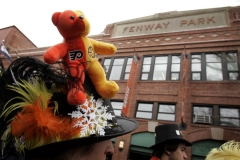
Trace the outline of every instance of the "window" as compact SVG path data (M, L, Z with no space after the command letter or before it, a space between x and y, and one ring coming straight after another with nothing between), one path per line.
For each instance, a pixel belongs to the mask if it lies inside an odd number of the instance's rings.
M211 124L214 125L223 126L240 127L240 108L233 107L229 106L213 105L209 106L199 105L194 105L193 108L193 123Z
M121 116L121 112L123 104L123 102L113 101L111 101L111 104L113 109L116 116Z
M145 103L139 102L137 107L136 118L152 119L155 120L173 121L175 121L175 104L161 104L157 102L149 103Z
M156 81L175 80L179 80L180 78L180 70L181 56L179 55L168 55L164 56L158 56L144 57L143 62L141 76L141 80L151 80Z
M234 11L231 13L233 16L233 21L239 21L240 19L240 12L238 11Z
M237 52L216 52L214 53L204 53L192 54L191 57L191 79L195 81L213 81L232 80L238 80L239 78L239 69L237 57Z
M191 62L192 62L191 64L192 76L192 80L201 80L201 55L192 55Z
M210 106L194 106L193 109L193 122L196 123L201 123L210 124L213 122L211 121L212 115L212 107Z
M159 107L157 119L160 120L175 121L175 105L167 104L159 104Z
M132 62L132 58L128 58L126 57L124 58L105 58L103 65L103 68L105 68L105 71L108 79L111 80L127 80L129 76Z
M105 59L104 62L104 66L103 67L106 73L110 72L109 71L110 63L111 63L111 59Z
M143 103L138 103L137 113L136 114L136 118L139 118L152 119L152 114L153 104Z
M239 113L240 115L240 109L234 108L220 108L220 125L223 126L227 126L240 127L240 118Z
M127 61L126 68L125 69L124 80L128 80L130 73L132 62L132 58L128 58Z
M228 53L226 57L227 63L227 68L229 80L237 80L239 77L239 70L238 66L237 53Z

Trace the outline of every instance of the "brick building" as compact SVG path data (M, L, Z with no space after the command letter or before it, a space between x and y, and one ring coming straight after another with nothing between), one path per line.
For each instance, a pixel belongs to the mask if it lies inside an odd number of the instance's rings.
M137 159L146 160L150 159L151 151L147 148L154 143L154 129L156 125L176 123L182 128L182 132L185 138L194 144L187 150L188 158L194 160L203 160L208 152L213 148L219 146L226 141L233 140L240 141L240 97L239 90L240 86L239 67L240 33L240 7L225 7L219 8L207 9L177 12L177 11L154 14L155 15L108 24L102 34L91 36L91 38L102 41L112 43L118 48L117 54L110 56L105 56L99 55L99 59L106 70L106 75L108 79L114 80L118 83L120 90L118 94L111 100L116 114L120 116L121 112L127 117L137 119L139 123L139 127L133 133L116 138L112 140L114 144L115 152L110 159L115 160L133 160ZM24 50L18 51L20 56L24 56L28 55L40 57L48 47L42 48ZM123 148L119 148L119 144L123 142ZM4 60L6 66L8 63ZM15 57L14 53L10 53Z
M15 26L10 26L5 28L0 29L0 41L5 40L5 44L7 47L8 51L14 51L26 49L33 48L35 48L36 50L37 46L30 40Z
M0 42L1 40L0 46L2 45L2 41L6 47L7 51L10 52L13 59L17 57L18 56L18 52L19 50L22 52L29 52L29 49L38 50L37 46L30 40L15 26L8 26L10 27L1 28L0 31ZM2 55L0 55L0 56L3 60L3 65L6 66L8 66L9 62L8 60L4 60L6 58ZM23 51L26 50L27 48L27 51Z

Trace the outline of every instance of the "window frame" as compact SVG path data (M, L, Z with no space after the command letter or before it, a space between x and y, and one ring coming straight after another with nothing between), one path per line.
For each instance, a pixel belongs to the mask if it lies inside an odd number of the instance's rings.
M240 80L240 65L238 61L239 57L238 55L238 51L220 51L218 52L194 52L190 53L191 56L190 61L190 73L191 81L202 81L213 82L220 81L218 82L225 81L233 81ZM221 66L222 80L207 80L207 71L206 66L207 62L206 55L209 54L221 54ZM227 57L226 59L228 53L236 53L237 60L236 60L238 68L238 71L232 71L228 70L227 66L228 64ZM195 55L201 55L201 61L200 63L201 67L201 71L192 71L192 66L193 62L192 61L192 56ZM231 73L238 73L238 78L235 80L230 80L229 74ZM193 78L193 74L196 73L200 73L200 79L198 80L194 80Z
M228 125L222 125L220 124L221 122L221 118L230 119L231 121L231 119L235 120L233 119L237 120L238 119L238 127L236 128L240 128L240 108L236 107L229 107L223 106L219 106L219 124L220 126L235 127L237 126L234 126L230 125L232 126ZM228 110L233 109L237 109L238 111L238 118L234 117L228 116L230 117L224 116L222 116L220 111L222 110L220 109L230 109Z
M197 107L202 107L211 109L211 113L212 111L211 115L210 114L204 115L203 113L204 116L208 116L210 115L211 116L211 123L209 124L205 124L204 122L205 125L209 125L213 124L213 117L212 119L213 115L213 106L211 105L200 105L194 104L196 105L192 105L192 123L194 124L198 124L200 123L195 123L194 121L196 117L195 118L194 108ZM201 115L202 115L202 114L198 114ZM202 122L201 124L203 124Z
M227 127L231 127L240 128L240 112L240 107L238 106L234 106L218 105L212 105L196 104L192 104L192 124L198 124L205 125L216 126ZM194 120L194 107L207 107L212 109L212 115L210 115L211 117L211 123L207 124L208 123L195 123ZM221 116L220 111L221 108L228 109L237 109L239 113L238 118L234 118L229 116L230 117L225 117ZM238 127L229 125L221 125L220 122L221 124L220 120L221 118L236 119L238 119L239 121L238 123L239 125Z
M114 60L117 59L123 59L124 61L122 65L122 69L121 71L120 78L117 80L114 79L114 81L123 80L127 81L129 79L125 79L125 75L128 74L130 74L132 62L130 65L129 63L130 67L130 71L128 72L126 72L126 69L128 65L127 63L129 58L130 59L133 59L133 57L110 57L112 58L107 57L105 58L104 59L102 65L103 68L106 68L104 64L105 62L105 60L109 60L110 58L110 62L109 67L107 73L105 70L106 76L106 78L110 80L112 79L109 79L112 72ZM129 61L133 62L131 60Z
M135 116L133 117L140 119L152 120L163 121L174 122L176 121L176 117L177 103L171 103L159 102L155 102L141 101L137 101L136 106ZM147 113L151 113L152 115L152 117L150 118L137 117L137 113L139 110L138 110L139 104L152 104L152 111L145 111ZM166 105L173 105L175 106L174 110L175 108L175 112L174 113L160 112L159 113L159 108L161 104ZM158 119L158 114L161 113L170 114L174 115L174 120L172 121L173 120L168 120ZM142 111L140 109L141 112L145 112L143 111Z
M139 80L142 81L180 81L181 77L182 65L182 54L180 53L174 53L176 54L160 55L147 55L143 57L143 59L141 69ZM155 80L153 79L154 73L155 61L157 57L167 57L166 77L165 80ZM171 71L172 64L177 64L179 63L174 63L172 62L172 58L173 56L177 56L180 57L179 68L179 72L173 71ZM144 60L146 58L151 58L150 68L148 72L143 72ZM172 74L174 73L178 73L179 75L179 79L175 80L172 80ZM148 74L148 78L146 79L142 79L142 75L144 74Z
M114 107L113 103L121 103L123 108L123 101L115 100L110 100L111 102L112 108L114 112L114 114L117 116L121 116L122 112L122 107L121 109L115 108ZM115 114L116 112L114 111L120 111L120 115L116 114Z
M176 121L176 104L170 103L158 103L158 108L157 119L155 120L167 121L171 121L172 122ZM174 112L169 113L171 112L162 112L158 111L160 110L160 106L162 105L174 105ZM159 113L163 114L174 115L174 119L173 120L159 119L158 116Z
M147 119L151 120L153 116L153 112L154 108L153 110L154 106L154 103L152 102L137 102L137 105L135 114L135 118L146 119ZM147 111L139 110L139 104L151 104L152 106L152 111ZM140 112L151 113L151 118L137 117L137 113Z

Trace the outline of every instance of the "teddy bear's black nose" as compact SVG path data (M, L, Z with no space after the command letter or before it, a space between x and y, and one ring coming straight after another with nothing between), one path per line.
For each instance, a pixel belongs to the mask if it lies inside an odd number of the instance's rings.
M81 19L84 19L84 16L82 15L78 17Z

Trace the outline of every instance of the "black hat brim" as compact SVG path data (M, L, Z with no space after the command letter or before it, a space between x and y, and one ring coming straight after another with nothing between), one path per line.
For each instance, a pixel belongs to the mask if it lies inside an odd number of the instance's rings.
M169 139L159 142L154 145L149 147L151 149L157 148L159 146L165 144L169 142L173 142L180 143L178 142L185 143L186 146L192 146L192 144L186 140L184 139L172 138L174 139Z
M116 116L116 119L119 127L114 128L111 134L106 135L102 136L93 136L80 138L76 138L68 140L56 142L41 146L30 150L26 150L26 159L30 159L33 157L44 157L52 155L56 155L65 151L69 149L83 146L99 142L114 138L119 136L127 134L131 132L137 128L138 127L138 123L136 120L120 117Z

